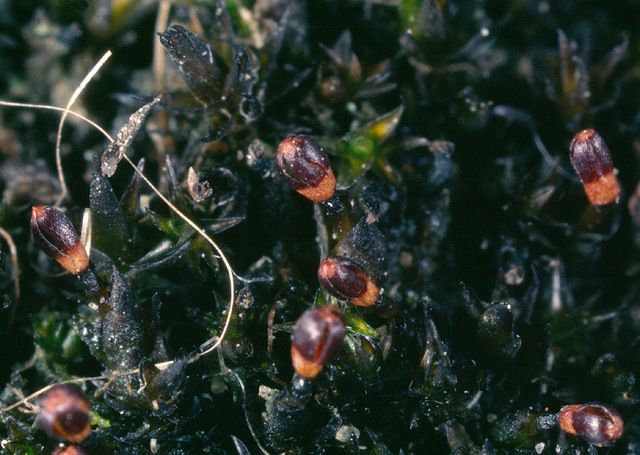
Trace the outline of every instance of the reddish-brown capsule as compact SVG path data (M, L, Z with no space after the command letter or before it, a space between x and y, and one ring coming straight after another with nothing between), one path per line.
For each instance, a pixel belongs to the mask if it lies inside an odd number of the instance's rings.
M52 455L87 455L87 452L82 448L78 446L72 445L71 446L63 447L58 447L54 452L53 450Z
M332 360L343 344L346 330L346 326L344 316L336 306L318 306L310 308L303 313L296 323L292 336L291 354L293 367L299 376L306 378L313 378L318 375L326 363Z
M355 305L359 306L368 307L373 306L376 302L380 293L379 289L370 279L362 267L352 260L348 258L340 256L329 257L322 261L318 270L318 276L319 284L329 293L337 298L349 301Z
M599 447L611 445L623 434L624 426L622 418L618 411L612 407L607 405L595 402L589 402L589 403L564 406L558 413L558 422L561 429L565 432L570 434L579 436L590 444Z
M303 135L287 137L279 144L276 154L276 163L281 176L289 186L307 198L315 202L323 202L332 198L335 192L336 180L327 155L321 147L312 139Z
M87 438L91 429L89 419L90 403L79 388L70 384L62 384L54 387L45 393L40 400L40 409L37 419L37 423L47 434L60 440L66 440L70 442L80 442Z
M40 205L32 208L30 224L32 234L36 242L48 255L54 259L66 270L75 275L82 275L89 269L89 259L86 251L80 240L77 232L68 217L57 209L49 206Z
M597 206L607 205L617 200L620 194L620 186L616 176L610 152L602 137L594 129L587 129L576 134L570 144L570 156L572 164L580 179L590 203Z

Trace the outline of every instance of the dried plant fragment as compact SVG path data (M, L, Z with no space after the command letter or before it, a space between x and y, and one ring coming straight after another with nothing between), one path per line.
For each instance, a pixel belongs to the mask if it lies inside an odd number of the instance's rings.
M115 173L118 164L122 158L124 153L130 146L135 137L139 131L143 123L153 106L161 100L162 96L157 96L154 100L140 108L130 116L129 120L118 132L116 140L108 146L100 158L102 174L110 177Z
M187 184L187 188L189 193L194 200L199 203L211 196L213 194L213 190L210 186L207 180L201 182L198 176L191 166L188 171Z

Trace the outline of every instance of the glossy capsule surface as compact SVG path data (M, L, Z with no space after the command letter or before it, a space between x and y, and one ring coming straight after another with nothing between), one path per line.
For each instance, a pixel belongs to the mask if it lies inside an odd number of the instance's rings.
M52 455L88 455L88 453L82 448L78 446L72 445L71 446L63 447L58 447L53 453L52 451Z
M285 182L292 188L305 197L315 202L323 202L332 198L335 194L336 180L326 153L313 139L303 135L289 137L281 141L276 152L276 164L279 172Z
M333 359L343 344L346 331L345 319L341 311L336 306L319 306L310 308L303 313L297 321L292 334L291 356L294 369L302 378L315 378L327 363Z
M71 442L81 442L89 436L91 430L89 418L90 404L82 391L76 386L70 384L56 385L42 396L39 404L40 408L37 420L38 426L50 436L60 440L65 440Z
M380 292L376 285L373 283L363 268L353 260L342 256L329 257L322 261L318 270L318 276L319 284L329 293L337 298L349 301L358 306L369 307L375 304Z
M66 270L75 275L81 275L89 269L89 258L76 230L67 216L59 210L49 206L40 205L32 207L30 223L30 227L33 238L46 254L55 260Z
M590 403L568 405L563 407L558 414L558 422L561 429L566 433L579 436L590 444L599 447L607 446L612 444L621 437L624 430L624 425L622 417L616 409L608 405L595 402L588 402Z
M594 129L587 129L576 134L570 144L570 157L572 164L582 183L586 194L591 204L598 206L607 205L618 200L621 191L614 167L610 152L602 137Z

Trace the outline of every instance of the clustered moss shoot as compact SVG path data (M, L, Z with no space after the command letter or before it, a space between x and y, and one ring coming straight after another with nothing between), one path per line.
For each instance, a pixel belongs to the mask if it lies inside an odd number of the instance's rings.
M0 371L0 453L74 453L105 454L261 453L624 454L640 451L638 376L640 372L640 201L639 3L635 1L378 0L44 1L0 0L0 100L65 107L75 89L107 49L114 54L86 87L71 109L96 121L118 139L112 145L90 124L70 114L62 131L62 167L68 192L58 207L66 230L90 225L89 266L74 278L41 250L30 236L29 217L56 204L62 191L54 154L59 113L0 105L0 225L17 250L3 241L0 272L0 334L4 357ZM10 407L46 386L76 379L73 396L88 397L90 434L70 439L49 428L57 417L37 418L45 407L41 397ZM606 180L616 185L605 204L594 198L588 161L573 169L569 151L573 136L587 129L607 145ZM291 337L298 320L310 307L327 305L340 323L340 339L327 348L313 330L333 323L318 316L295 351L314 374L304 378L293 371ZM143 182L121 158L125 153L176 208L212 236L232 266L236 292L230 323L218 350L197 358L222 331L228 314L229 279L219 253ZM330 159L290 160L285 166L326 166L304 170L280 169L275 156L283 139L305 136ZM305 175L330 176L330 191L310 200L289 182ZM367 286L375 290L375 304L358 306L350 302ZM338 265L326 270L327 257Z

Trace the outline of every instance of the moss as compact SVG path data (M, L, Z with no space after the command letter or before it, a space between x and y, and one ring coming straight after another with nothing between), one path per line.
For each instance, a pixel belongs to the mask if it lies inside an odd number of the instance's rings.
M96 121L118 140L112 144L90 124L71 114L62 129L61 163L64 182L59 181L55 150L59 113L0 104L0 151L2 262L0 269L0 326L5 360L0 368L0 433L5 453L50 453L58 444L33 424L37 395L16 407L11 405L51 384L73 379L91 400L92 434L82 445L88 453L418 453L521 454L593 452L586 441L558 429L556 414L566 404L602 402L618 410L628 425L608 453L632 453L638 448L639 286L638 146L640 142L637 2L454 0L293 0L27 2L0 0L0 100L62 106L106 50L113 52L70 109ZM67 185L59 207L80 233L90 214L91 280L60 274L62 268L34 245L27 228L32 205L54 205ZM347 335L340 351L312 381L295 376L290 357L290 336L297 320L311 305L337 305L345 315ZM337 185L330 199L314 203L288 186L275 165L279 142L293 135L309 136L327 153ZM584 129L595 129L608 146L622 191L618 200L604 207L592 207L568 157L571 138ZM347 257L376 287L382 307L358 307L325 292L318 284L318 265L329 256ZM125 154L167 199L163 201L123 158ZM230 274L237 290L230 315ZM224 335L218 350L202 355ZM191 223L216 240L210 244Z

